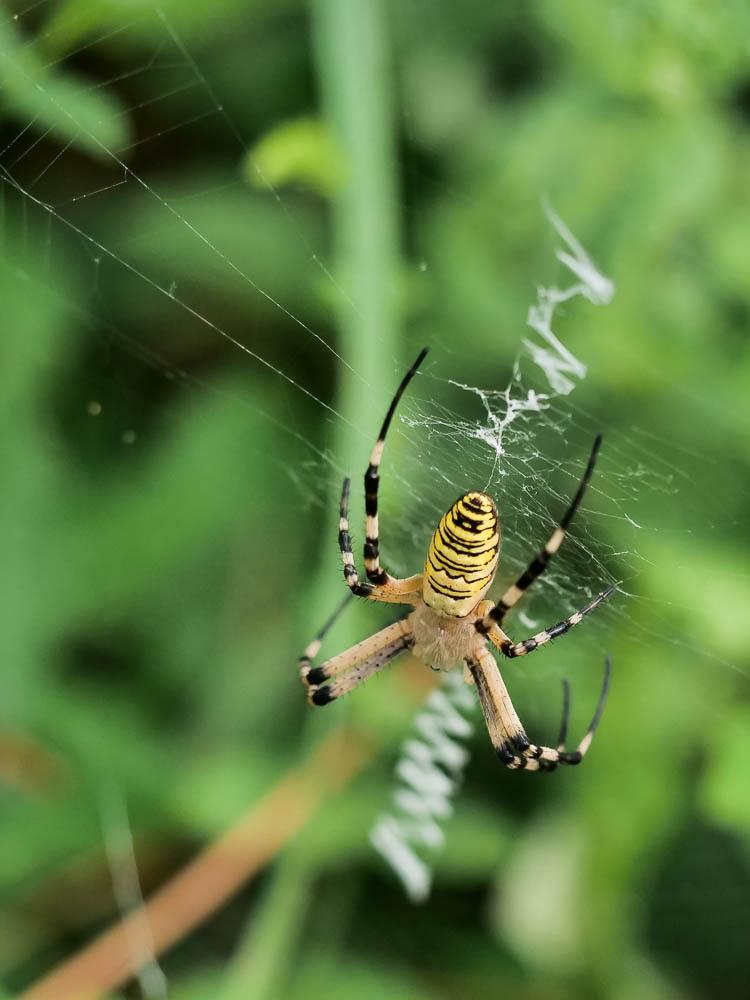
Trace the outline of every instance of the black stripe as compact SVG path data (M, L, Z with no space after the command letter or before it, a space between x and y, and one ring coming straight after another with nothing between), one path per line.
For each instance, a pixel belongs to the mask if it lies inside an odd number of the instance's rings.
M475 576L481 570L477 570L467 573L464 571L457 573L449 573L444 567L436 566L428 556L428 562L430 566L435 573L441 573L450 580L464 579L470 588L470 592L475 592L479 589L476 585L482 582L491 580L494 572L485 573L475 579L469 579ZM432 574L428 574L428 578L432 584Z
M494 567L491 568L483 567L472 570L463 569L457 572L450 572L445 566L436 564L429 556L427 562L431 570L436 574L442 574L450 580L457 580L462 579L473 587L479 582L483 580L489 581L493 576L495 572Z
M473 519L482 520L496 517L495 511L482 509L472 502L468 501L465 496L461 497L453 504L451 509L461 508L464 513Z
M477 534L482 531L488 530L493 526L492 523L486 523L482 520L472 518L462 512L452 509L450 513L450 516L457 527L467 531L472 534Z
M469 548L462 550L460 546L463 544L450 530L442 521L438 526L436 533L439 535L444 546L457 554L461 554L468 555L472 554Z
M548 636L552 639L563 634L573 627L572 623L568 619L555 625L545 630Z
M306 683L311 686L318 686L328 679L328 676L324 668L322 667L317 667L310 670L305 679Z
M517 580L516 585L520 590L525 590L544 570L547 566L551 557L544 549L532 562L519 579Z
M467 499L465 494L464 497L460 498L458 502L465 506L470 511L479 513L483 517L494 517L494 512L491 508L487 509L481 505L478 501Z
M451 508L455 515L465 518L473 523L480 524L490 519L488 515L476 511L462 502L459 502Z
M395 393L388 410L381 429L378 440L384 441L397 405L406 388L416 372L429 350L425 347L420 352L416 360L403 378Z
M334 700L336 699L332 694L329 686L323 686L312 692L311 696L311 702L315 705L320 707L324 706Z
M440 594L454 599L464 597L469 597L473 595L473 591L469 590L447 589L441 586L431 579L428 579L431 589Z
M428 559L434 566L433 553L435 558L439 560L446 566L460 571L464 573L478 572L484 570L491 564L495 557L494 554L487 560L480 563L477 561L476 565L457 562L446 557L443 552L438 552L432 545L428 550ZM497 549L493 545L492 549L488 549L487 552L493 551L496 553Z
M467 531L472 534L488 531L494 533L497 527L497 522L491 522L481 526L477 529L472 527L465 519L455 515L450 511L441 519L441 523L450 528L456 527ZM475 539L468 539L469 544L475 544Z
M596 435L590 456L587 465L576 493L568 509L560 522L560 526L564 531L568 528L588 487L596 462L602 439L602 433Z
M487 523L496 520L496 515L492 512L484 512L478 511L465 503L464 501L458 501L450 510L475 523Z
M369 464L364 477L365 505L366 515L373 516L377 513L379 480L378 467L371 464Z
M471 554L476 551L483 551L483 547L494 537L495 531L490 537L490 539L480 539L476 541L467 541L454 534L444 518L438 526L438 530L447 545L456 551ZM443 536L443 529L448 537ZM493 542L491 548L495 543Z

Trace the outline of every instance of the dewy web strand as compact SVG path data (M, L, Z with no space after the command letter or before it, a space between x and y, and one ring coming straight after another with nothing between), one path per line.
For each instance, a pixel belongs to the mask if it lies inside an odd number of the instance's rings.
M18 72L27 80L29 87L33 87L46 97L55 108L69 119L79 131L98 147L129 177L154 198L227 267L288 318L308 333L367 386L364 376L354 371L351 367L325 339L263 288L223 253L206 235L202 233L169 202L160 196L141 175L132 170L121 157L121 153L163 133L159 132L130 145L118 152L109 148L90 130L77 121L71 112L65 107L21 66L16 65ZM13 176L8 168L0 164L4 178L24 196L83 238L156 289L173 299L200 321L208 325L228 341L314 400L341 420L343 416L298 383L279 368L272 364L199 312L177 298L172 291L164 288L72 223L51 206L32 194L29 186L22 186ZM216 102L215 95L185 47L167 21L160 9L159 17L168 29L170 36L213 101ZM13 164L30 152L52 130L48 129L40 134ZM72 138L47 167L32 182L32 187L72 144ZM189 121L176 124L174 128L194 123L206 115L199 115ZM241 142L241 137L229 118L225 116L234 135ZM223 105L216 103L215 113L224 113ZM127 30L127 25L117 31Z

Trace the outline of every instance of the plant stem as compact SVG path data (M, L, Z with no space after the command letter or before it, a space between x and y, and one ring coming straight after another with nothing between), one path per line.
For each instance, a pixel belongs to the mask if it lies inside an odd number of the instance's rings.
M310 0L318 77L325 116L346 163L346 180L333 201L333 226L335 269L342 293L338 298L338 351L354 371L340 365L336 407L353 428L341 422L336 425L335 452L344 467L352 473L355 485L363 473L396 372L393 359L397 357L397 285L399 266L399 233L394 116L388 55L386 7L380 0Z
M356 484L364 469L384 411L384 401L394 382L394 359L397 355L397 284L399 265L396 159L385 9L381 0L310 0L317 70L325 117L347 165L346 180L333 202L333 237L336 275L342 291L337 300L338 351L346 363L339 366L336 408L346 420L335 423L333 453ZM231 996L252 996L258 1000L283 994L283 972L303 926L315 878L314 861L290 849L280 858L264 901L253 915L246 937L240 945L231 981ZM324 545L317 583L307 604L312 631L329 615L343 587L339 555L333 545ZM332 516L325 523L337 524L338 488L328 501Z

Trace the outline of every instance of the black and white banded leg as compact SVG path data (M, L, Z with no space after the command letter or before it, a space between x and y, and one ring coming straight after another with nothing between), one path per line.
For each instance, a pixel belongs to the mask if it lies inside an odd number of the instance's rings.
M305 649L298 662L301 677L303 681L307 683L307 678L313 666L313 660L317 655L327 634L355 596L349 591Z
M480 698L481 705L492 744L502 762L510 769L543 772L555 770L559 765L576 765L581 763L590 747L606 703L611 673L611 660L607 656L602 687L592 720L583 738L574 751L566 750L566 742L570 703L568 683L564 681L563 714L558 744L555 748L530 743L511 701L508 692L494 659L486 647L472 660L467 662Z
M318 666L313 666L312 659L319 649L320 643L317 639L310 644L300 659L301 678L308 688L308 700L315 706L325 705L347 693L411 647L413 640L407 620L403 619L390 625Z
M569 631L581 622L583 618L597 607L611 595L617 586L613 585L599 594L583 608L557 623L543 630L528 639L515 642L494 622L490 614L486 617L477 621L476 626L477 630L488 638L504 656L511 658L522 656L532 652Z
M428 352L424 347L402 380L392 400L386 415L377 440L373 448L364 478L366 522L364 552L364 559L366 572L369 582L384 585L390 578L382 568L379 559L379 533L378 508L379 469L382 458L386 436L397 406L403 394Z
M408 578L398 579L385 574L385 580L381 583L364 583L360 582L353 555L349 528L348 509L350 486L350 479L346 478L343 483L340 507L340 518L338 539L343 565L344 577L348 587L354 595L388 603L416 604L422 584L422 575L418 574Z
M598 433L595 438L591 453L585 470L576 492L567 510L545 545L523 573L505 592L490 613L494 621L501 623L508 612L521 598L526 591L547 568L550 561L558 551L566 537L567 531L586 492L592 476L602 441L602 434Z

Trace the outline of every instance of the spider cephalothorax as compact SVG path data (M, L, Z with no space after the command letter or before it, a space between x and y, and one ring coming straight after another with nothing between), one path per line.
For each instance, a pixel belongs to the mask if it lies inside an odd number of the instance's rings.
M403 579L393 578L380 566L378 511L379 470L386 435L399 399L427 353L425 348L402 380L391 403L365 475L366 537L364 552L368 583L360 582L351 547L348 519L349 479L344 480L340 510L339 539L345 579L351 594L382 602L411 605L413 610L406 616L317 667L312 664L323 638L344 605L339 608L300 657L300 671L312 704L325 705L353 689L407 649L433 669L445 670L463 662L467 682L476 685L491 740L503 763L510 768L549 771L561 764L578 764L588 750L606 700L610 670L609 659L596 711L584 738L574 752L564 750L570 699L566 681L564 688L563 720L557 748L530 744L487 643L509 658L526 655L570 630L614 591L614 586L600 593L579 611L526 640L515 642L500 628L504 617L545 569L561 545L590 480L602 440L597 434L585 472L570 506L542 550L497 603L484 599L496 573L501 549L497 509L491 496L475 490L461 495L441 519L431 539L423 573Z

